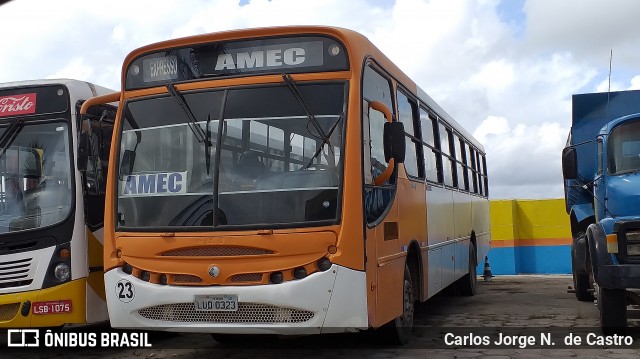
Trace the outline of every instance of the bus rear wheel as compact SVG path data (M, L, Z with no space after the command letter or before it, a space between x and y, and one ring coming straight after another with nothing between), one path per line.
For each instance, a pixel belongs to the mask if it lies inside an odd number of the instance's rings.
M409 268L406 265L404 271L403 296L403 310L402 314L381 328L381 333L385 342L394 345L403 345L409 342L412 334L414 313L414 292Z
M458 280L456 284L458 288L459 293L464 296L471 296L475 295L476 291L477 283L477 271L476 273L477 262L475 245L470 244L469 251L469 256L468 273Z

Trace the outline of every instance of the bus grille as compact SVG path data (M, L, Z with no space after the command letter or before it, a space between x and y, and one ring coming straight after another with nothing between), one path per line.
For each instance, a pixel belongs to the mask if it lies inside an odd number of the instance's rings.
M189 283L198 283L203 281L200 277L194 275L184 274L174 274L176 275L172 275L172 279L174 282Z
M263 273L245 273L243 274L237 274L231 277L231 282L261 282L263 277Z
M280 307L258 303L239 303L238 311L234 312L219 312L197 311L195 309L194 303L176 303L156 306L142 309L138 311L141 316L148 319L172 322L186 322L209 323L234 324L273 324L302 323L313 318L314 313L310 311Z
M273 251L259 248L237 247L226 247L221 246L217 247L207 247L185 248L165 252L160 255L165 256L209 256L213 257L234 256L243 256L258 255L273 254Z
M16 315L20 306L20 303L10 303L12 304L8 304L0 305L0 321L7 321L13 319Z
M0 263L0 288L6 288L29 285L34 280L30 276L30 272L32 260L31 258L17 260Z

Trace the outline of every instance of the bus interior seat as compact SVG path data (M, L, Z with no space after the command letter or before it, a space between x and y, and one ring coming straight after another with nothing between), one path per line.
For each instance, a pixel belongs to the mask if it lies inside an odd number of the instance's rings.
M265 169L263 164L260 160L259 154L254 151L245 151L240 157L235 167L234 187L239 188L249 185L253 185L258 178L264 174Z

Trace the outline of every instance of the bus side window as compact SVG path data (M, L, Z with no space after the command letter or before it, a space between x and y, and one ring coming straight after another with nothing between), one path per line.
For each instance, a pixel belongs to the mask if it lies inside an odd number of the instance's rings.
M404 125L406 137L406 155L404 165L406 171L408 175L413 177L424 178L424 166L419 166L418 162L419 152L422 146L419 142L419 126L414 130L415 119L414 118L415 110L416 106L414 101L410 100L404 93L397 91L398 113L398 118Z
M488 192L488 177L486 164L486 160L485 155L483 155L481 156L482 162L482 170L483 174L484 186L485 191L484 193L485 197L488 197L489 193Z
M444 184L448 186L454 186L454 177L453 172L454 170L450 155L449 133L450 131L446 128L444 124L439 123L438 128L440 143L441 158L442 164L442 169Z
M425 109L420 108L420 113L421 131L423 144L424 162L424 169L426 176L426 180L437 183L442 181L439 178L438 152L436 149L434 130L434 121Z
M478 181L477 172L475 151L470 145L469 148L469 153L468 151L471 161L470 170L473 182L473 191L474 193L478 193L478 184L477 179Z
M456 175L457 188L462 189L460 190L465 190L465 181L464 176L462 150L460 144L461 144L459 138L456 134L452 134L452 140L451 144L455 159Z

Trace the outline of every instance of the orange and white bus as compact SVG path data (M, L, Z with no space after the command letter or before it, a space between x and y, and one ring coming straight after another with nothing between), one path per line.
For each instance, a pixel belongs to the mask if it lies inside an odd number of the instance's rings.
M464 294L473 295L476 283L476 263L488 252L490 241L486 167L483 147L362 35L349 30L325 27L283 27L231 31L165 41L135 50L124 60L121 95L91 99L87 105L120 100L116 124L107 187L105 222L105 283L111 324L118 328L139 328L172 331L224 334L266 333L301 334L355 331L387 326L391 341L407 342L412 326L414 301L424 301L452 284Z
M0 84L0 328L56 327L68 324L82 324L108 321L102 262L102 245L105 183L104 177L85 179L76 167L76 145L80 127L80 104L87 99L114 91L83 81L64 79L13 82ZM104 160L108 159L115 107L105 105L93 107L88 115L100 122L93 135L105 138L95 153Z

